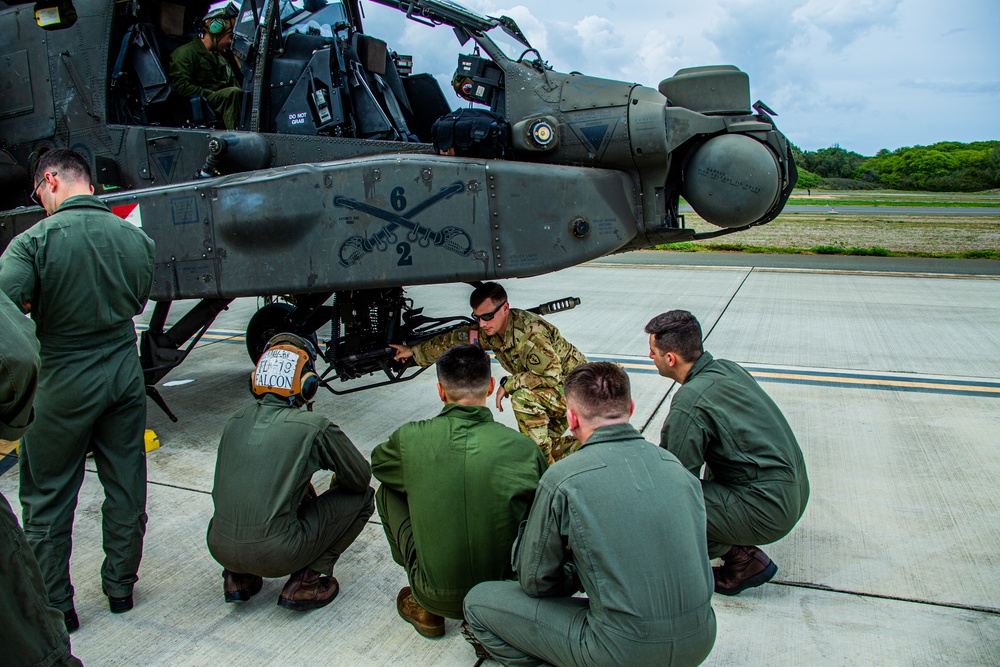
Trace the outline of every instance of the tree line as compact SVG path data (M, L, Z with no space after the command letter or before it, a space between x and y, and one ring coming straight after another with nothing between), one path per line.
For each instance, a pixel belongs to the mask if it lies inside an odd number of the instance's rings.
M873 158L843 149L838 145L815 151L803 151L792 144L792 153L799 171L798 188L863 189L886 188L890 189L944 192L971 192L1000 188L1000 141L967 142L941 142L928 146L901 147L893 151L882 149Z

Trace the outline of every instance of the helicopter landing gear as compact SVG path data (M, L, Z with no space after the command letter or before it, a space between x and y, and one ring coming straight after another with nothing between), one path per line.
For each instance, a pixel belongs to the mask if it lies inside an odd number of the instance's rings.
M287 297L289 302L272 302L265 305L254 314L247 327L246 342L248 353L255 364L261 355L267 342L275 335L286 332L296 334L312 341L316 345L319 356L329 365L321 374L320 383L334 394L343 394L411 379L424 370L415 367L412 361L398 362L394 360L395 352L387 343L394 342L413 344L472 322L468 317L433 318L422 314L422 309L414 309L411 300L405 298L402 287L338 292L334 294L310 294ZM384 374L385 380L343 390L334 389L332 381L346 382L375 374ZM319 341L317 333L321 328L330 334Z
M263 353L268 341L276 335L282 333L293 333L310 341L318 348L318 340L315 332L303 331L301 327L294 322L292 315L296 309L293 304L282 302L272 302L261 307L251 318L248 323L245 336L248 355L255 364Z

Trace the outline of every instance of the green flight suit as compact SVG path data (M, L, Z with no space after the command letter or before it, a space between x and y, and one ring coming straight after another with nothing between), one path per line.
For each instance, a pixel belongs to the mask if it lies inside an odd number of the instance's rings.
M229 571L281 578L305 567L330 575L339 556L357 538L374 511L374 491L369 485L371 473L368 462L339 427L322 415L290 406L287 400L267 393L259 402L236 412L227 423L219 445L212 496L215 508L206 538L211 555ZM310 494L310 480L317 470L335 471L335 486L316 497Z
M406 569L414 598L426 610L451 618L462 618L462 602L469 589L478 582L512 577L509 554L520 523L527 515L539 479L548 466L540 450L530 439L494 421L489 408L450 403L436 418L405 424L371 452L373 473L382 483L375 498L394 561Z
M38 564L5 497L0 493L0 629L0 651L4 664L21 665L82 665L71 653L69 639L62 613L50 605ZM38 345L33 326L4 294L0 293L0 386L0 440L17 440L33 420L32 405L38 378Z
M566 405L562 387L565 376L577 366L587 362L585 356L561 336L556 328L539 316L527 311L510 308L507 328L503 334L490 336L481 334L477 325L463 327L413 346L413 357L418 366L431 366L449 347L470 342L494 353L495 358L509 375L504 387L510 398L520 431L534 440L551 463L575 451L580 445L572 435L567 435Z
M706 464L706 473L702 483L707 513L708 553L713 558L722 556L734 545L761 545L773 542L788 534L804 512L809 496L809 484L803 457L792 430L778 407L747 371L732 361L717 359L705 351L694 364L672 400L670 410L662 427L660 446L671 451L694 476L699 476L702 465Z
M222 54L208 51L200 37L195 37L192 41L178 48L171 54L170 61L169 82L174 91L184 98L203 96L212 108L221 116L227 129L239 129L242 100L242 91L230 66Z
M599 427L575 454L551 466L542 478L525 527L513 554L519 582L487 582L474 587L465 598L465 616L479 641L504 665L532 666L545 664L603 666L644 665L697 665L710 654L716 635L715 615L711 605L714 582L704 540L705 512L700 487L672 454L649 443L628 423ZM570 596L584 589L588 598Z
M25 533L42 571L51 604L61 611L73 610L73 591L69 574L73 520L87 452L92 450L105 497L102 510L105 559L101 572L105 593L117 597L129 596L137 579L146 521L146 465L144 441L146 398L132 318L143 311L151 288L155 245L140 229L117 217L97 197L83 195L67 198L55 213L13 239L0 258L0 288L19 306L30 311L41 347L40 377L35 405L36 420L20 447L20 496Z

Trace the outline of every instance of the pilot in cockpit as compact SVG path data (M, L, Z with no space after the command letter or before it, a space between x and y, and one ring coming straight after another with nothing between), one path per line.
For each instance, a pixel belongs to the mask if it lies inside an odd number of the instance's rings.
M204 17L198 33L191 42L176 49L170 57L169 83L179 95L190 98L204 97L213 111L221 117L227 129L239 129L242 101L242 90L230 65L224 55L231 48L238 9L232 2L225 6L211 11Z

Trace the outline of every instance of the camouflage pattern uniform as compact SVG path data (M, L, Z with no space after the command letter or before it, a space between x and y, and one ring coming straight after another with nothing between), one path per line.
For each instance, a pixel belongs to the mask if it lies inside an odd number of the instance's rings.
M588 361L583 354L561 336L557 329L539 316L527 311L511 308L505 333L491 336L481 334L477 325L463 327L413 346L413 360L422 367L430 366L448 349L458 344L471 343L494 352L495 358L509 375L504 387L508 394L520 431L537 443L550 464L577 450L581 444L571 435L564 435L568 429L563 383L565 376L574 368Z

